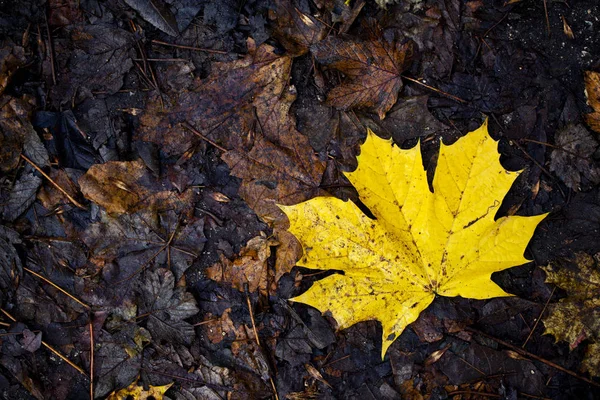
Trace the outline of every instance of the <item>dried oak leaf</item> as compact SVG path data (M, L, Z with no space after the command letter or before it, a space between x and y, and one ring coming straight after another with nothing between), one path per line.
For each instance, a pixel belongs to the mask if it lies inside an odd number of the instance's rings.
M241 148L241 135L249 131L255 122L254 109L264 102L280 96L287 86L291 67L291 57L276 55L274 47L264 44L256 48L250 39L249 44L249 55L233 62L213 64L212 74L205 80L196 79L193 89L178 91L168 102L173 105L165 109L158 97L151 102L140 119L140 129L139 136L142 140L157 143L167 154L182 154L190 148L194 141L194 135L181 125L186 122L190 123L203 135L229 149Z
M302 243L304 255L298 264L308 268L342 270L344 274L335 274L315 283L308 291L292 300L305 303L325 312L330 311L342 329L361 321L376 319L383 324L382 357L394 340L433 300L436 295L483 299L509 295L491 280L491 274L527 262L523 253L536 227L545 215L528 217L511 216L494 219L498 208L519 173L506 171L500 164L495 142L487 133L487 123L450 146L442 145L433 182L433 194L430 190L419 147L403 151L369 131L367 140L362 147L357 170L346 175L357 190L361 200L377 219L370 219L353 203L329 197L319 197L294 206L280 206L290 219L290 230Z
M192 294L179 287L175 288L175 277L171 271L163 268L147 272L144 281L140 284L138 289L141 299L138 309L140 316L148 317L147 328L150 332L154 340L164 340L170 342L174 341L178 343L190 346L195 335L194 326L183 320L197 314L199 310Z
M562 299L557 303L549 305L549 314L544 320L545 334L551 334L558 340L568 341L570 349L574 349L586 340L592 341L587 345L585 358L582 363L582 370L586 371L595 376L600 376L600 253L593 257L585 253L576 253L574 261L576 268L566 265L561 265L559 269L552 265L543 268L547 275L546 282L554 284L567 292L567 297Z
M550 171L555 172L557 175L567 186L575 191L585 189L591 185L600 184L600 168L597 164L597 160L594 160L594 154L599 144L582 123L576 125L569 125L557 132L555 143L557 148L553 150L550 159Z
M312 46L311 50L315 57L320 63L340 71L346 76L342 84L332 89L327 95L327 104L343 110L354 108L370 108L377 112L380 119L384 119L386 113L397 101L398 93L403 86L401 75L408 65L412 56L412 42L402 43L384 40L383 36L378 35L368 40L350 39L342 39L338 37L332 36Z
M589 105L594 111L585 115L585 119L587 123L595 132L600 133L600 73L591 71L585 71L584 77L585 81L585 91Z
M271 254L271 246L279 244L272 238L268 238L264 234L250 239L233 262L221 255L221 261L213 265L206 270L206 276L212 280L231 283L233 287L240 291L245 291L245 285L248 285L248 291L252 293L259 290L266 294L267 287L268 269L267 261Z
M322 40L327 34L327 25L321 21L310 15L310 10L300 10L298 2L291 0L275 0L272 7L269 11L269 19L271 20L273 28L273 35L292 56L299 56L308 52L310 46ZM304 5L308 8L307 3L304 3Z

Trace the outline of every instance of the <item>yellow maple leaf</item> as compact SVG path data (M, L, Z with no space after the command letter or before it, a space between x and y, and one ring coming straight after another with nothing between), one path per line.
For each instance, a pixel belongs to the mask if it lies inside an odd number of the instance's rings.
M108 397L107 400L124 400L128 399L143 400L147 400L151 399L156 400L162 400L166 391L174 384L172 383L161 386L155 386L149 385L149 389L145 390L142 386L138 385L138 380L136 380L127 387L120 390L112 392Z
M478 130L471 132L451 146L441 146L431 193L423 166L419 146L404 151L370 132L358 158L358 169L345 175L356 188L362 201L377 219L370 219L353 203L330 197L320 197L292 206L280 206L290 219L290 230L302 243L304 254L298 264L311 269L332 269L344 271L316 282L307 292L291 300L308 304L324 312L330 311L342 329L364 320L379 320L383 325L382 358L394 339L433 301L435 295L485 299L500 296L511 296L491 280L491 273L528 262L523 253L536 227L546 214L531 217L511 216L494 219L503 199L520 172L508 172L500 165L496 142L490 137L485 122Z

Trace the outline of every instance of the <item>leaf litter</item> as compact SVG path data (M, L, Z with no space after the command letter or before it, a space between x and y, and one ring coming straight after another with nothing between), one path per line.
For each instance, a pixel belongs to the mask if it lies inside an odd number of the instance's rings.
M595 371L585 350L595 345L592 331L558 343L535 323L547 304L548 313L567 301L555 303L543 273L531 264L492 274L493 283L517 296L487 301L437 297L388 349L389 357L381 361L381 326L368 320L336 332L334 318L304 305L287 303L332 272L294 267L302 250L278 207L333 195L367 209L345 174L357 168L356 156L369 128L407 150L419 143L430 180L440 167L439 142L451 143L478 125L486 115L505 170L524 171L496 210L499 216L550 214L533 236L525 255L566 274L562 259L576 260L575 253L597 254L599 230L596 138L598 30L588 28L599 5L586 0L564 7L559 3L507 3L439 1L389 3L384 12L371 1L316 0L169 2L43 2L34 0L0 11L2 42L0 46L0 202L2 390L22 398L103 398L124 388L168 387L164 398L331 398L460 395L583 398L595 388L585 374ZM139 8L151 4L165 5L154 16ZM575 39L564 38L563 21L567 21ZM572 304L586 303L567 289ZM464 359L480 371L465 369ZM509 343L523 344L518 353ZM567 343L579 343L571 352Z

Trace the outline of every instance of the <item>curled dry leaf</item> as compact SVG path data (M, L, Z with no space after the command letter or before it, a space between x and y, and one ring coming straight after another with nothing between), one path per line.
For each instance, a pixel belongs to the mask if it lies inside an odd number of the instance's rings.
M581 366L584 371L588 371L591 375L600 376L600 274L599 270L600 264L600 252L593 257L581 252L576 254L572 263L565 263L561 265L550 265L542 269L547 273L546 282L554 284L567 292L567 297L562 299L558 303L550 304L548 316L543 320L546 334L551 334L558 340L566 341L572 351L586 340L592 342L587 345L585 358Z
M316 283L306 292L291 300L308 304L324 312L330 311L342 329L362 321L376 319L383 324L382 357L395 338L432 302L436 295L483 299L509 295L491 280L491 274L527 262L523 253L536 227L545 215L528 217L512 216L495 219L496 211L519 173L506 171L500 164L495 141L489 136L486 125L460 139L454 145L441 147L431 193L423 166L419 146L404 151L369 132L367 140L362 147L357 170L346 175L356 188L363 203L376 216L375 220L369 218L353 203L329 197L319 197L294 206L280 206L290 219L290 230L302 243L304 255L298 264L308 268L342 270L344 274L334 274Z

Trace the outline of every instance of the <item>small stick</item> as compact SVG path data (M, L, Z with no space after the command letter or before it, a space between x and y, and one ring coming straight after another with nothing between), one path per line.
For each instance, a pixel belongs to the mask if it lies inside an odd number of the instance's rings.
M546 309L556 289L556 285L553 289L551 294L545 304L536 321L527 338L521 347L525 349L525 347L538 325L540 320Z
M94 400L94 337L93 324L91 318L89 322L90 342L90 375L89 373L90 381L90 400Z
M64 356L50 345L44 341L42 339L41 344L45 347L72 367L76 370L83 375L87 377L87 374L79 367ZM1 312L5 314L8 318L14 322L18 322L17 321L13 316L3 309L0 309Z
M519 354L523 356L531 358L543 363L560 371L570 375L587 383L600 388L600 384L589 379L565 368L551 361L545 359L527 351L502 340L494 337L476 329L470 327L466 327L465 330L482 336L492 340L504 346L509 348Z
M39 167L35 163L25 156L26 155L21 154L20 157L31 165L35 169L40 173L58 190L65 195L70 202L80 209L87 210L87 208L78 202L53 180Z
M52 286L70 298L84 307L90 310L90 306L84 303L63 289L59 286L55 284L51 281L43 276L26 267L23 267L23 269L38 278L44 281Z
M223 152L229 151L225 148L219 145L198 131L192 126L188 122L184 122L182 125L193 133Z
M436 88L421 82L419 80L415 79L402 75L402 79L403 78L427 88L428 89L447 97L458 102L465 104L467 103L467 101L458 97L445 92L440 90Z
M228 54L228 52L224 51L208 49L189 46L173 44L157 40L152 40L151 43L183 49L198 51L202 51L210 53L221 54Z
M254 319L252 306L250 300L248 292L248 285L246 282L244 285L244 291L246 296L246 300L249 311L250 316L255 339L259 349L262 351L262 347L260 342ZM275 398L275 400L279 400L277 391L274 380L272 378L271 374L269 374L269 378ZM269 366L269 370L271 369Z
M51 71L53 83L55 85L57 84L55 67L54 62L53 48L50 30L46 13L45 12L46 32L47 30L48 40L48 52L50 60L51 67Z
M546 24L547 26L548 36L551 36L551 32L550 27L549 17L547 5L547 0L543 0L544 7L545 13Z

